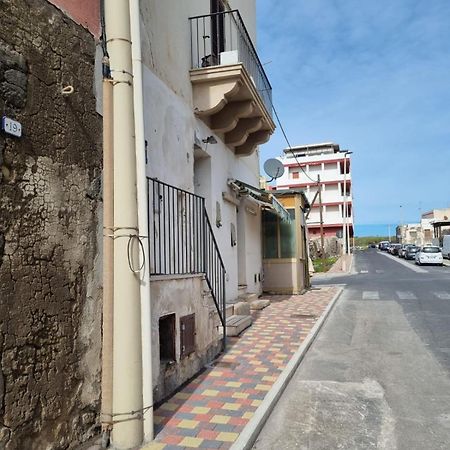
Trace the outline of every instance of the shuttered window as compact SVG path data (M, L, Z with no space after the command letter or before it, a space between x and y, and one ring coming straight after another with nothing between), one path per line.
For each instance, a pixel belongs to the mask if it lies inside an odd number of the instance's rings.
M181 358L188 355L195 351L195 314L191 314L180 318L180 325L181 347Z

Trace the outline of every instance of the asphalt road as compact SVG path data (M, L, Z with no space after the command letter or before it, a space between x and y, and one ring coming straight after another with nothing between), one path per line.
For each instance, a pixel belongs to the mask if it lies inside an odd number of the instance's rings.
M336 283L345 284L345 289L312 346L265 425L253 448L260 449L384 449L427 450L450 449L450 267L418 267L413 264L371 249L354 254L354 274L347 276L333 276L316 279L315 285Z

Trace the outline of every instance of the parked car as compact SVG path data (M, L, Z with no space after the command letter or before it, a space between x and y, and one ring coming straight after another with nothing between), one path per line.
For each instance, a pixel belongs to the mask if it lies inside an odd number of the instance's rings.
M382 251L387 251L388 247L390 244L390 242L388 241L382 241L378 244L378 248Z
M440 248L436 246L425 246L421 248L416 252L415 259L415 263L419 265L424 264L432 264L443 265L443 256Z
M391 244L389 250L390 254L394 255L398 255L399 251L402 246L402 244Z
M443 238L442 249L442 253L444 258L450 259L450 235L444 235Z
M402 245L398 252L398 256L401 258L405 258L405 256L407 248L411 246L413 244L402 244Z
M420 248L414 245L409 245L405 251L405 259L410 260L414 260L415 258L415 256L419 249Z

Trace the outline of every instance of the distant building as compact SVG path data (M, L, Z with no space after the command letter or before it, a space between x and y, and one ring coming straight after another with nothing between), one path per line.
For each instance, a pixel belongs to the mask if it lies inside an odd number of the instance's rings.
M421 238L422 234L421 223L416 223L414 224L408 224L400 225L396 227L396 234L398 242L404 244L409 244L420 245Z
M434 209L422 214L420 219L420 223L399 225L396 229L396 235L398 242L406 244L414 244L420 246L436 243L435 239L440 239L445 234L450 234L450 223L449 219L450 215L450 208L446 208L444 209Z
M331 142L296 146L291 149L284 149L284 157L280 158L286 170L282 177L278 178L276 184L276 190L293 189L303 189L309 202L312 203L318 189L318 175L320 178L324 237L343 237L344 223L348 223L348 236L352 238L354 229L353 222L352 181L350 156L340 149L339 145ZM313 204L307 223L310 239L316 239L320 237L320 207L318 195Z

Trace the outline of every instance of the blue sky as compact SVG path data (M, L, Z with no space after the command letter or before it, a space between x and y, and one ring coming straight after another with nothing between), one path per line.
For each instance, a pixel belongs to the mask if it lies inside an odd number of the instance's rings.
M292 145L331 141L340 144L341 148L353 151L352 166L356 224L392 224L419 221L419 211L450 206L450 0L382 0L372 1L350 0L257 0L258 20L258 53L273 87L273 102ZM272 139L261 148L261 160L280 155L286 145L279 126Z

